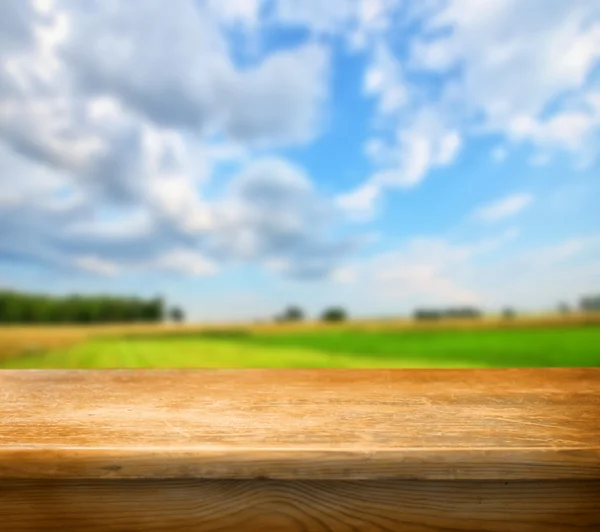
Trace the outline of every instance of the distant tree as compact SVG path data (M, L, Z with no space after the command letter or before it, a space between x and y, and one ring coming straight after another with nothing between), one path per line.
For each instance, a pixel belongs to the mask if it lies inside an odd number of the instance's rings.
M585 312L600 312L600 295L592 295L586 296L581 298L580 303L580 309Z
M441 311L434 309L426 309L416 309L413 315L414 319L418 321L433 321L441 319L443 315Z
M0 294L0 323L89 323L132 322L141 321L154 322L164 319L164 301L160 298L147 300L131 297L72 295L62 297L3 290Z
M343 308L338 306L336 307L331 307L324 310L321 316L322 321L331 322L340 322L348 320L348 312Z
M476 308L472 307L452 307L442 311L444 317L458 319L476 319L482 317L482 311Z
M565 315L569 314L571 312L571 308L570 307L567 303L564 302L560 302L557 308L559 314Z
M285 322L296 322L301 321L305 318L304 312L301 308L297 306L291 305L280 315L276 317L276 321Z
M2 322L9 323L17 323L22 321L22 309L24 301L22 297L19 297L19 294L9 291L1 293L0 308L0 318Z
M505 319L514 319L516 316L516 310L510 307L507 307L503 309L502 313L502 317Z
M174 307L169 310L169 316L171 320L177 323L182 323L185 319L185 315L183 310L179 307Z

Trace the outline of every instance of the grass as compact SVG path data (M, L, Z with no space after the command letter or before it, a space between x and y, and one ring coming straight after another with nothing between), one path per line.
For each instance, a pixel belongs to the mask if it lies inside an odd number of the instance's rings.
M286 348L290 346L308 348L330 353L365 355L392 362L399 359L416 363L420 360L428 366L445 366L449 361L485 367L521 366L536 367L573 365L578 366L600 366L600 327L579 326L566 328L496 329L481 330L455 329L387 331L333 330L316 332L261 335L254 335L244 339L245 343L273 347Z
M444 329L360 330L350 327L262 332L207 334L191 332L163 335L91 337L72 346L0 360L0 368L127 368L146 367L159 368L204 367L289 367L370 368L385 367L428 368L521 367L600 366L600 325L574 325L566 327L467 329Z

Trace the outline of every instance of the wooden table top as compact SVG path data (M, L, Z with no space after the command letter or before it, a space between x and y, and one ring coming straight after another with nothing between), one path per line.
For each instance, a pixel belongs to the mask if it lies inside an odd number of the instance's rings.
M177 478L402 479L600 479L600 368L549 369L424 370L0 370L0 478Z

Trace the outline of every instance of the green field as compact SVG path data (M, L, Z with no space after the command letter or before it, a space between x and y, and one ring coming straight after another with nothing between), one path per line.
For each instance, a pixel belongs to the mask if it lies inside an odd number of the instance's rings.
M275 367L305 368L312 367L349 368L390 367L421 368L529 367L600 366L600 326L570 326L547 328L440 330L393 330L371 331L349 328L261 333L253 332L216 336L198 333L136 336L116 338L93 338L68 348L57 349L33 355L23 355L0 362L2 368L108 368Z

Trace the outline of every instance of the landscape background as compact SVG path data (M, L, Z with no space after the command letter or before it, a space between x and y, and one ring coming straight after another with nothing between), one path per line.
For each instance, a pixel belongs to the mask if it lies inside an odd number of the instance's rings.
M600 6L598 0L152 0L139 1L3 0L0 4L0 367L204 367L208 366L429 367L599 365L600 223Z
M422 368L551 367L600 366L600 297L583 297L578 308L573 309L563 302L552 314L518 316L514 308L507 308L499 315L485 315L477 308L416 309L412 318L377 320L351 320L344 307L332 307L324 310L319 320L306 320L301 307L289 306L270 320L261 320L257 323L225 323L218 325L184 324L184 311L178 307L167 307L161 298L145 301L137 298L87 297L51 298L6 292L0 295L0 318L13 324L0 328L0 368L103 368L284 367L375 368L379 367ZM36 321L54 322L52 326L35 325ZM29 326L19 325L28 320Z

